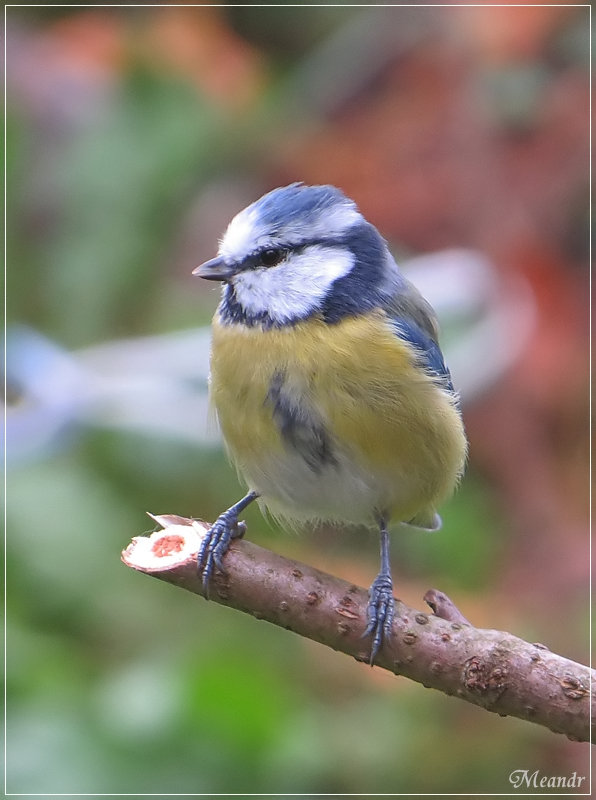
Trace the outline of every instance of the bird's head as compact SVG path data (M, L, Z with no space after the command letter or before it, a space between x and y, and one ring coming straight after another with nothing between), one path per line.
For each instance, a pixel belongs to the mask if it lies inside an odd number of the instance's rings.
M310 186L294 183L270 192L234 216L221 240L218 255L195 269L193 275L226 283L219 313L223 321L271 327L292 324L315 314L322 315L327 322L336 322L350 314L361 313L378 305L395 291L401 277L384 241L376 229L364 219L354 202L332 185Z

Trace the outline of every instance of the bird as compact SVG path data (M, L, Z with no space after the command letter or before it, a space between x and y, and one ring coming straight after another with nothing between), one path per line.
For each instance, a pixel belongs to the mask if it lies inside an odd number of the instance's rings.
M369 590L364 637L371 637L370 664L391 635L395 611L389 537L390 526L400 524L436 531L442 525L437 509L454 491L463 473L467 455L467 441L458 397L439 345L437 318L431 306L399 269L378 229L365 219L355 202L334 186L296 183L271 190L234 216L219 242L218 255L192 270L195 276L222 283L221 298L212 322L209 391L226 447L247 486L247 494L218 517L203 540L196 560L206 596L215 570L225 573L223 559L233 539L245 531L238 515L255 500L268 512L291 525L329 523L377 528L380 536L380 570Z

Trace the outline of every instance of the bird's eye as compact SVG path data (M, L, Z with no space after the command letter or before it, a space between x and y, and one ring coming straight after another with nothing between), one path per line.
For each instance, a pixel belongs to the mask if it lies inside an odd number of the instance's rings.
M285 256L287 251L281 248L270 248L262 251L260 255L260 261L263 266L268 267L274 266L280 263Z

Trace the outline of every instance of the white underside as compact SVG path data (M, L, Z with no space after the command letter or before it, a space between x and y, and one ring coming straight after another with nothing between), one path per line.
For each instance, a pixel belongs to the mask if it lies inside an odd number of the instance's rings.
M281 456L273 457L264 465L251 464L249 469L240 466L249 486L260 493L266 506L274 515L300 521L313 520L371 524L376 521L375 514L399 504L399 496L409 497L408 476L396 481L395 471L391 476L376 474L358 466L351 460L336 452L337 465L324 466L318 472L311 469L300 454L289 452Z

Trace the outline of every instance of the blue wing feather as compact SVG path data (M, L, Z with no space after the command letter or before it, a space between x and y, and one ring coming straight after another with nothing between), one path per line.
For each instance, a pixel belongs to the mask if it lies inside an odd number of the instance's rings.
M427 372L440 379L446 389L454 393L450 372L445 363L442 352L436 340L413 320L402 316L389 318L397 336L414 347L420 359L421 364Z

